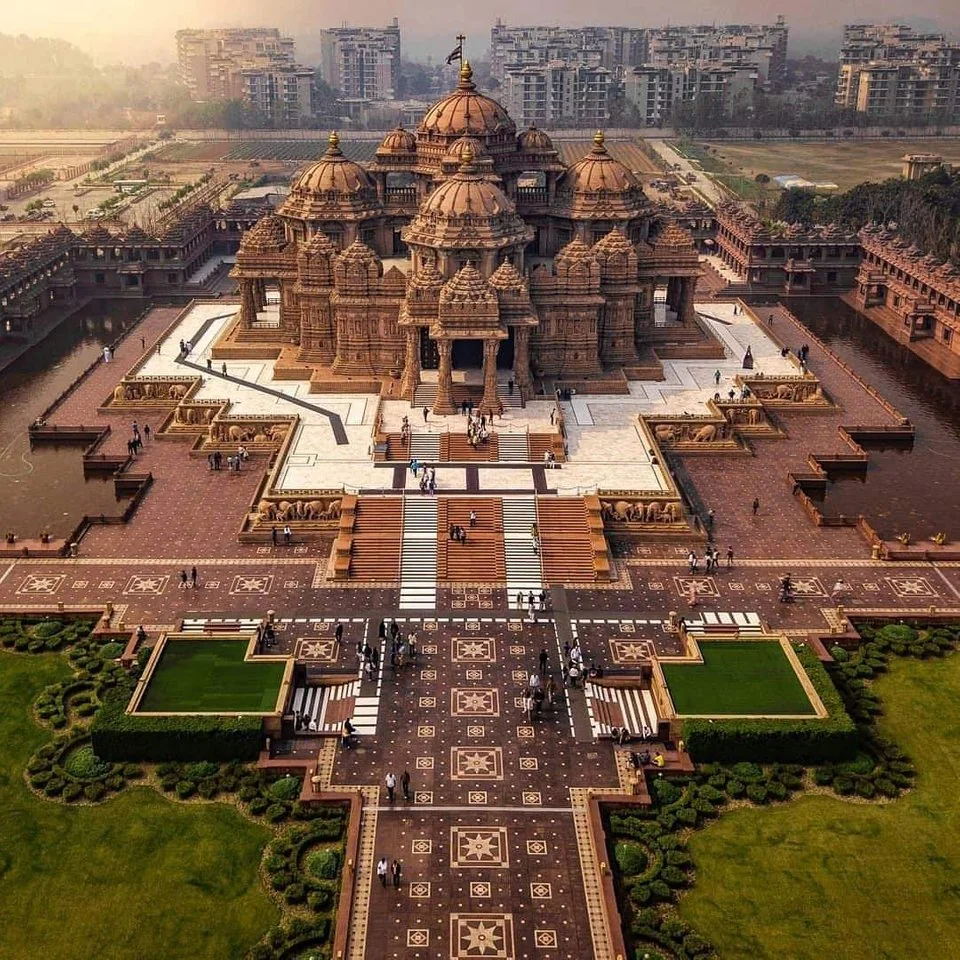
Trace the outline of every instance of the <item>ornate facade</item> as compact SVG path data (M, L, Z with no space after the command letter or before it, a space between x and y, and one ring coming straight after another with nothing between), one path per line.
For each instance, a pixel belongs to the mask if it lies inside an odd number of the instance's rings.
M425 368L437 369L436 412L453 412L453 369L483 367L483 410L496 407L498 369L525 393L535 377L600 377L608 366L635 362L654 321L655 289L666 287L667 317L681 327L694 325L693 292L700 269L692 236L652 206L635 176L610 154L599 131L586 157L565 168L547 135L534 127L519 133L503 106L476 91L469 64L463 65L457 89L429 110L415 133L399 128L385 138L368 168L345 158L333 133L326 155L297 178L286 201L243 236L234 273L241 288L241 316L228 338L232 348L269 341L295 346L297 361L330 368L334 375L400 378L402 395L412 401ZM276 291L280 317L264 318L270 291Z
M960 270L954 264L942 261L921 251L882 227L868 225L860 233L864 259L857 279L856 304L870 315L870 308L881 307L893 312L900 324L891 333L908 343L925 340L941 344L944 349L955 355L960 355Z
M716 219L716 251L725 264L736 272L750 293L775 293L787 295L828 294L851 289L855 284L861 256L859 239L855 232L846 230L834 224L806 228L798 224L761 221L740 204L729 202L718 207Z

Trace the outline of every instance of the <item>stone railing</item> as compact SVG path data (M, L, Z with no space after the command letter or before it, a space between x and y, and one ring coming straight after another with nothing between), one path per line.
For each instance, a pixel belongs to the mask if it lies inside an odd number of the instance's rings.
M737 374L736 381L739 385L748 387L751 394L765 405L812 409L826 409L834 406L824 392L819 379L809 374L798 376L770 376Z
M719 412L715 414L642 418L653 432L656 441L663 449L687 453L699 453L723 451L728 452L737 451L743 448L733 424Z
M115 412L117 408L134 410L140 407L158 407L175 406L195 393L202 383L199 377L140 376L135 378L125 377L114 389L112 394L102 402L101 409Z

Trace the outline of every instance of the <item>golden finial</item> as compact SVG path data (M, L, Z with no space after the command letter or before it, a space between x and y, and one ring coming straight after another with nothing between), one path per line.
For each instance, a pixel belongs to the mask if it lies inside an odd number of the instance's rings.
M468 167L473 164L474 156L472 147L469 143L464 146L461 156L462 162L462 167Z
M460 69L460 80L462 84L467 84L471 82L473 74L473 71L469 61L464 61Z
M594 149L595 152L605 152L605 137L603 131L598 129L593 137Z
M328 155L338 155L341 153L340 146L340 141L338 133L335 130L330 132L328 139Z

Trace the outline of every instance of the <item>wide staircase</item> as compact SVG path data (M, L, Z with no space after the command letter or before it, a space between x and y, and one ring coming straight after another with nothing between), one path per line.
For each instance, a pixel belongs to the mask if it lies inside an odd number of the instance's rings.
M404 497L400 573L399 609L436 609L436 586L438 567L438 503L435 497L413 497Z
M528 437L526 433L500 433L498 437L498 454L497 459L501 462L526 462L531 459L529 450Z
M506 564L503 531L503 516L500 498L466 497L439 498L437 506L437 579L463 582L502 581L506 579ZM450 525L461 526L466 533L466 543L450 539ZM476 526L471 527L469 521L471 509L477 514Z
M588 582L610 578L610 567L607 543L603 534L601 521L598 530L592 528L591 517L586 500L580 497L542 497L538 503L541 556L544 578L550 583L567 583Z
M537 502L534 496L503 497L502 506L505 564L508 599L511 605L515 605L518 593L539 593L543 588L543 574L540 555L535 547L532 532L533 525L537 522Z
M400 571L402 500L398 497L361 497L356 499L355 509L352 517L341 516L340 538L349 535L349 579L384 581L396 581Z
M599 738L611 736L612 729L626 727L634 738L645 730L654 735L658 728L658 718L650 689L643 689L637 686L616 686L587 682L584 687L585 698L593 736Z
M422 463L432 463L439 462L441 458L441 442L444 435L433 433L422 433L412 432L408 449L407 459L416 459Z

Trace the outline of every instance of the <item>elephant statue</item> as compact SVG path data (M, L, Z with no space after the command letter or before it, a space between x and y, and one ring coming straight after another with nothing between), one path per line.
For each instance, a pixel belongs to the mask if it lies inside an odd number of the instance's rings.
M330 501L324 514L324 518L329 519L339 519L341 515L342 505L341 499L335 499Z
M609 501L601 501L601 515L604 520L612 520L614 515L612 503Z
M174 400L182 400L185 396L187 392L187 387L182 384L171 384L167 391L169 399Z
M674 427L668 424L660 424L655 429L655 435L658 442L671 442L675 440L675 432Z
M277 504L276 519L280 521L291 519L290 512L293 505L288 501L281 501Z
M760 410L755 407L751 407L748 412L748 423L751 425L756 425L760 423L761 419Z
M644 518L646 522L657 522L660 518L662 510L661 502L653 501L647 505Z
M277 519L277 505L271 501L267 500L261 500L258 505L257 511L260 520L272 521Z
M116 403L120 403L127 400L127 391L124 384L118 384L115 388L113 394L113 401Z
M271 439L275 441L282 441L286 435L287 431L287 425L283 424L274 424L268 428L268 434Z
M681 516L681 508L679 503L674 501L666 504L661 515L661 522L676 522L680 520Z
M788 384L779 384L776 389L776 399L783 400L793 400L795 397L795 387Z
M229 427L227 433L229 440L233 442L248 442L250 438L250 432L248 428L234 424Z
M716 425L712 424L706 424L698 429L692 436L692 441L700 443L714 441L717 431Z
M203 418L204 422L208 424L212 422L213 419L217 412L211 407L206 407L203 412Z
M806 396L803 397L803 402L808 403L820 403L824 402L824 397L822 389L818 384L812 391L808 392Z

